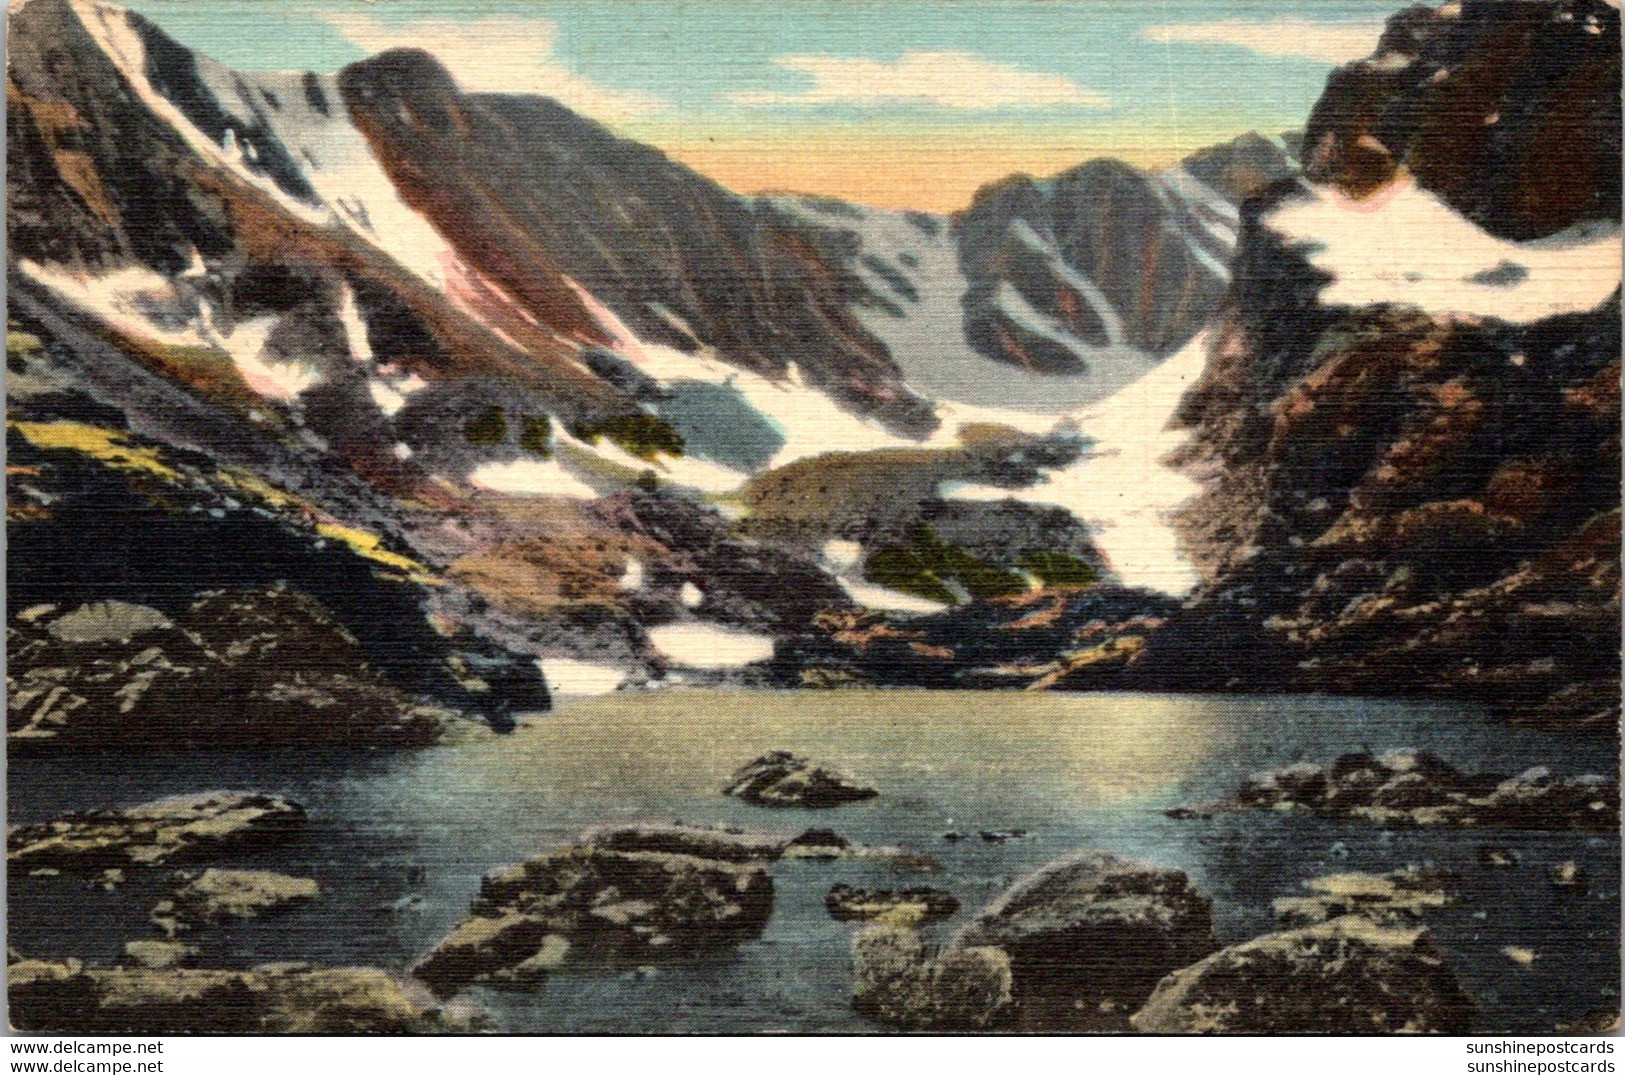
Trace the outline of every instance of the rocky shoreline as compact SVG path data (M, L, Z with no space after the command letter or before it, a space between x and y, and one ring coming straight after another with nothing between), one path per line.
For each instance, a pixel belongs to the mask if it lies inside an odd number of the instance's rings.
M199 965L195 940L230 923L271 915L292 916L330 895L316 881L269 870L216 865L226 855L276 846L309 823L305 806L255 791L216 791L61 817L8 830L8 863L14 871L116 887L136 870L167 879L149 918L156 936L131 938L118 967L9 953L13 1023L25 1031L453 1033L495 1029L475 987L523 993L577 976L659 968L753 942L775 914L775 870L868 861L895 873L929 871L936 863L916 849L860 845L832 828L780 829L636 819L587 829L575 843L487 873L461 922L406 968ZM877 1029L1007 1032L1282 1033L1468 1033L1474 1028L1474 1002L1430 931L1427 919L1458 902L1461 877L1422 863L1379 873L1352 870L1303 878L1301 894L1274 898L1275 930L1226 944L1216 933L1211 898L1182 870L1101 848L1085 848L1048 863L973 911L949 888L830 886L824 901L829 917L851 924L851 1008ZM1422 772L1476 809L1509 800L1504 777L1466 776L1425 751L1347 754L1324 766L1301 764L1251 778L1223 808L1301 811L1348 824L1394 819L1362 813L1395 779ZM1520 799L1547 830L1604 832L1576 787L1596 792L1593 781L1532 780L1526 775L1510 783L1543 792ZM1555 891L1585 892L1590 879L1572 861L1551 867L1543 880ZM1517 854L1486 844L1481 870L1516 868ZM798 773L835 771L784 751L765 755ZM1482 815L1485 828L1517 829L1518 816L1504 811ZM1525 965L1539 954L1508 945L1509 965ZM1476 824L1445 813L1432 824ZM757 808L782 818L782 803Z

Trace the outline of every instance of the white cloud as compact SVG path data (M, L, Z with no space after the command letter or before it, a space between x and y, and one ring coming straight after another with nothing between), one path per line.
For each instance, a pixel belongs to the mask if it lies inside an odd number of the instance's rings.
M1373 52L1383 29L1382 20L1324 21L1299 18L1284 18L1266 21L1231 19L1194 23L1176 23L1150 27L1141 32L1142 39L1158 43L1227 45L1268 56L1300 58L1331 64L1342 64L1366 57Z
M1109 108L1109 98L1083 87L1063 75L1004 66L963 51L909 51L894 61L814 55L785 55L774 60L779 67L812 77L813 85L795 92L747 91L728 94L726 99L736 104L755 107L795 105L849 104L869 107L892 104L921 103L968 111L1062 107Z
M666 109L671 102L648 92L608 88L570 69L553 54L559 32L556 22L508 17L486 17L470 20L426 19L394 24L370 15L333 13L322 16L350 42L372 53L398 47L424 48L440 60L466 92L536 93L554 98L569 107L601 121L624 121Z

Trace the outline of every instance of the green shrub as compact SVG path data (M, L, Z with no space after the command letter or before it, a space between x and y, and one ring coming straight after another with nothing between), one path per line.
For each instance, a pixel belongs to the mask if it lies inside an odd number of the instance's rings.
M1046 587L1078 589L1086 588L1098 581L1098 571L1094 565L1068 554L1053 552L1034 552L1018 559L1018 566L1038 577Z
M464 427L464 438L472 445L483 447L493 447L506 441L508 434L508 426L504 411L498 407L490 407L482 414L467 421Z
M985 563L959 547L942 542L930 528L922 525L910 531L907 545L888 546L869 556L864 575L871 582L927 599L952 604L956 600L945 582L955 579L974 599L987 599L1025 592L1027 581L1018 573Z
M544 458L550 457L552 453L551 441L552 431L551 419L545 414L537 416L526 415L522 417L518 442L521 447Z
M629 453L643 459L651 459L658 454L682 456L685 445L684 438L667 422L655 416L640 413L614 416L595 423L582 423L572 430L578 438L594 443L601 436L606 437Z

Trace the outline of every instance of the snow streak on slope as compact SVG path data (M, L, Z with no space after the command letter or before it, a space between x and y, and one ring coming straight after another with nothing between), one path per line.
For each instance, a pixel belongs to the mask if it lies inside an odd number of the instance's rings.
M1088 375L1060 376L1030 372L982 354L966 339L964 299L970 285L962 270L950 218L922 213L884 211L814 199L785 197L771 200L777 208L820 228L844 232L861 245L850 266L883 304L859 305L853 311L863 326L883 341L909 386L929 399L975 406L1001 407L1052 414L1102 399L1149 370L1154 360L1122 342L1122 319L1098 286L1065 262L1051 242L1038 235L1024 220L1013 223L1011 235L1045 260L1056 278L1078 292L1101 319L1111 343L1102 347L1083 341L1035 311L1017 294L1003 310L1012 320L1029 324L1031 332L1054 341L1090 365Z
M313 224L347 226L438 289L446 286L442 267L451 249L427 220L402 201L360 131L351 123L334 75L308 75L292 72L239 73L205 56L195 55L196 74L222 111L237 123L217 145L150 82L146 49L126 10L97 0L72 0L77 16L143 102L176 130L202 159L233 173L275 199L282 208ZM298 167L298 177L317 195L318 205L288 193L262 165L269 146L256 146L246 132L253 130L258 138L274 137L283 155Z
M1358 202L1332 188L1305 186L1306 196L1270 213L1262 223L1291 242L1302 243L1310 263L1334 277L1320 295L1322 303L1354 306L1381 303L1409 304L1433 315L1477 316L1525 325L1558 314L1590 311L1608 299L1620 283L1620 231L1615 224L1582 225L1539 241L1517 243L1497 238L1477 226L1407 177Z
M606 310L598 312L620 353L646 374L665 384L694 379L733 386L747 402L785 434L785 445L764 470L829 452L860 452L903 447L954 448L960 446L960 430L967 425L1002 425L1033 436L1079 429L1095 443L1084 459L1067 467L1045 470L1046 479L1028 488L972 487L944 488L947 499L1010 499L1063 508L1090 525L1111 566L1126 583L1183 595L1197 582L1196 572L1180 553L1168 518L1172 510L1196 491L1196 485L1160 462L1181 438L1163 432L1183 391L1196 380L1205 359L1205 337L1199 335L1182 350L1104 402L1056 414L1010 406L980 406L946 400L937 404L940 427L925 441L906 440L839 408L826 396L802 383L793 366L786 382L775 382L730 366L714 358L643 342ZM870 607L907 612L936 611L910 597L867 584L852 571L829 565L852 598ZM997 364L1007 378L1022 374L1005 364ZM826 558L840 556L840 549L826 548ZM615 450L599 446L592 449L602 455Z

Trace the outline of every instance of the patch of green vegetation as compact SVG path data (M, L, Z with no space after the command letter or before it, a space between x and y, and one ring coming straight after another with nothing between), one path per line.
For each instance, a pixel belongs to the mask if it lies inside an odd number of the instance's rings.
M552 425L550 417L544 414L537 416L526 415L521 418L518 442L521 447L543 458L549 458L552 454Z
M888 546L873 553L865 564L865 577L873 583L926 599L948 604L957 603L954 594L947 584L949 580L957 581L974 599L988 599L1020 593L1028 588L1021 574L985 563L961 548L944 542L927 526L921 525L910 531L907 544Z
M33 334L23 331L12 322L8 322L6 342L7 366L13 372L23 372L26 368L26 361L43 353L44 348L40 339Z
M1095 566L1069 554L1053 552L1034 552L1021 557L1017 562L1018 566L1038 577L1047 588L1080 589L1089 587L1098 581L1099 574Z
M508 425L503 409L498 407L490 407L482 414L467 421L464 427L464 436L469 444L481 447L492 447L503 443L508 437Z
M658 454L682 456L685 445L684 438L666 421L658 417L642 413L614 416L595 423L581 423L572 430L579 439L594 443L600 437L606 437L629 453L642 459L651 460Z

